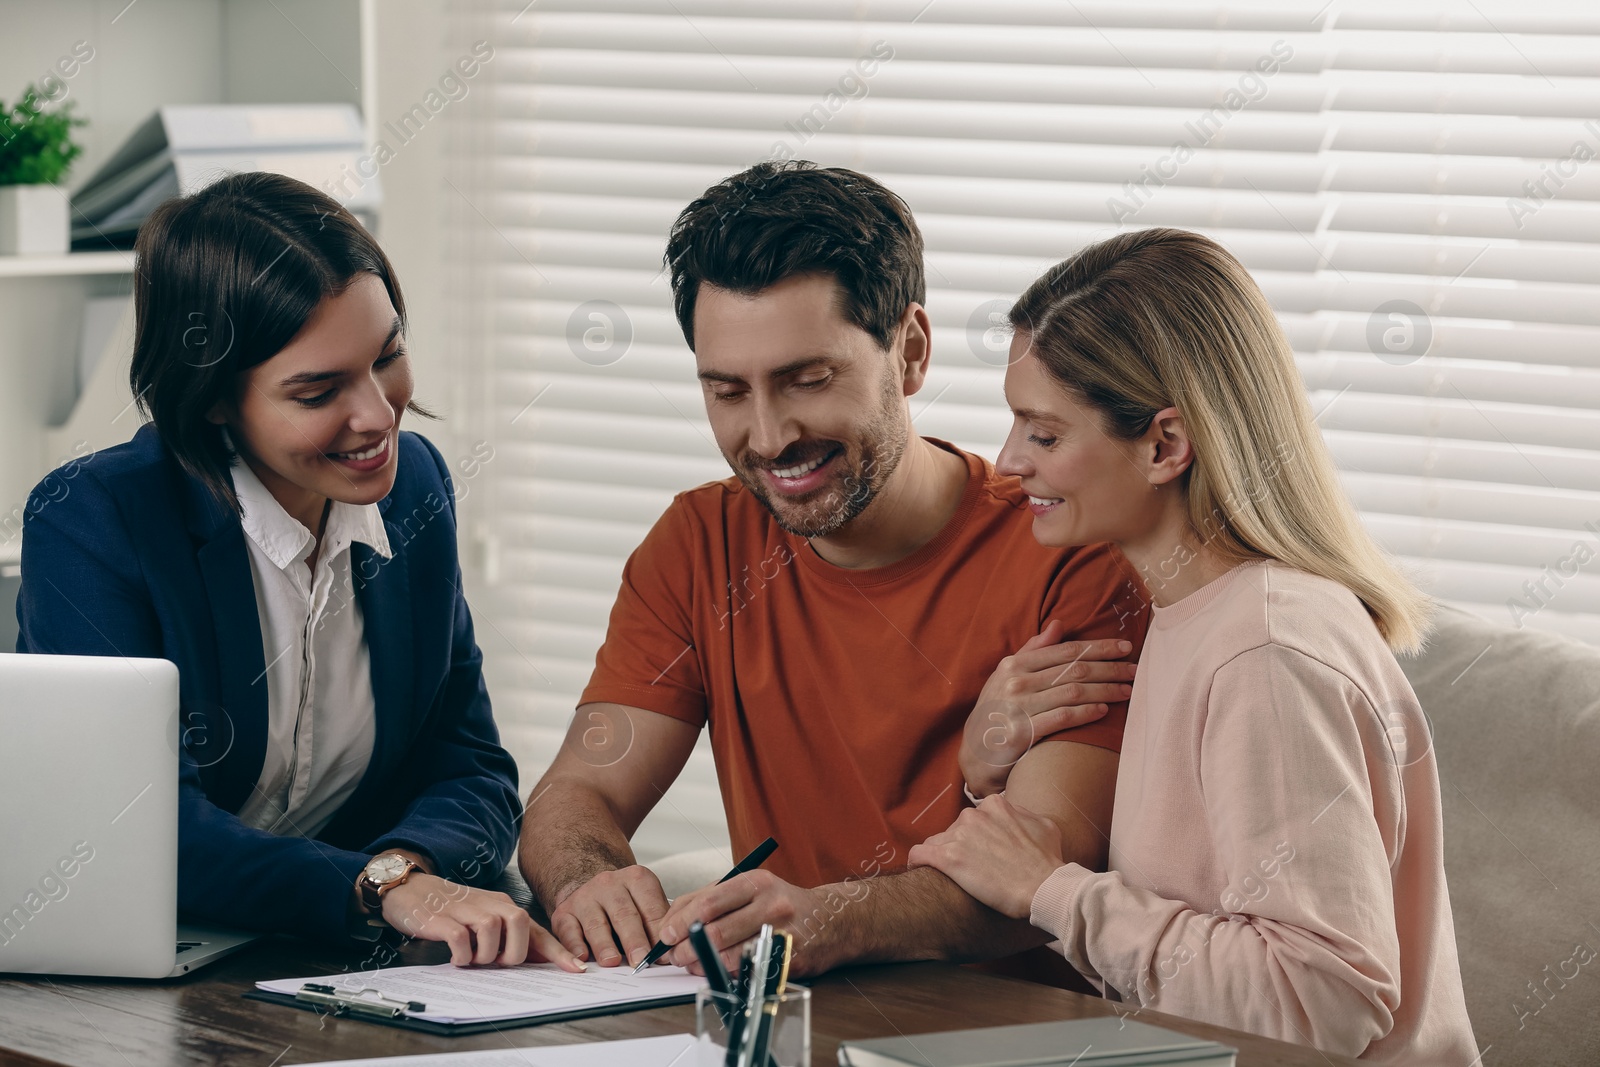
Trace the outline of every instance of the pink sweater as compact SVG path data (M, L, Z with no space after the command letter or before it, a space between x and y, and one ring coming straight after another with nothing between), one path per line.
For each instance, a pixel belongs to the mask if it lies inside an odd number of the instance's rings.
M1478 1056L1464 1001L1443 863L1440 790L1426 722L1404 675L1357 598L1341 585L1271 561L1241 565L1170 607L1155 608L1130 705L1117 782L1108 872L1096 874L1074 863L1058 869L1041 885L1032 902L1032 923L1058 937L1065 957L1112 999L1378 1062L1469 1067Z

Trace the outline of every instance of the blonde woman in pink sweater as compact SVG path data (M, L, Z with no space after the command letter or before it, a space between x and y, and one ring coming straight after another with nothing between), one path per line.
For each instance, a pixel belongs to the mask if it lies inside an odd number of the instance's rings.
M1086 249L1038 279L1010 311L1015 333L1004 389L1015 420L997 466L1030 493L1037 539L1052 546L1114 541L1136 567L1155 606L1129 708L1104 873L1063 862L1056 825L1003 797L1007 768L985 759L983 726L995 715L1048 712L1026 685L978 706L961 767L980 803L910 853L912 864L937 867L983 903L1053 934L1066 959L1114 1000L1380 1062L1469 1067L1478 1056L1465 1007L1442 857L1440 792L1428 725L1392 653L1421 646L1430 604L1373 544L1343 492L1307 402L1289 345L1264 297L1242 266L1214 241L1180 230L1126 233Z

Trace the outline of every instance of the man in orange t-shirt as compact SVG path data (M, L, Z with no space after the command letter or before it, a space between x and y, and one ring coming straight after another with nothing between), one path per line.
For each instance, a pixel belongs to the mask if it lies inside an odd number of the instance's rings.
M906 399L926 380L931 331L924 307L921 237L906 205L876 182L848 170L763 163L710 189L680 215L667 250L678 316L695 357L713 431L736 476L679 494L627 563L604 645L561 752L529 796L519 863L564 945L607 966L638 962L657 938L675 946L671 961L695 967L686 925L699 918L728 958L766 921L796 934L796 973L811 974L849 963L913 959L991 960L1043 944L1039 931L984 908L937 871L904 869L910 846L948 827L966 801L957 755L962 747L1013 766L1007 793L1057 822L1068 856L1101 870L1130 681L1147 622L1147 605L1128 563L1110 546L1047 550L1032 538L1028 497L982 458L912 432ZM735 855L772 835L781 845L761 871L666 902L656 876L635 862L627 840L676 776L708 725Z

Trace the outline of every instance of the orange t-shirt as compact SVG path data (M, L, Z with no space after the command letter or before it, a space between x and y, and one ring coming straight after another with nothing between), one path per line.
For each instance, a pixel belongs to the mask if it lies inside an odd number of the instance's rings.
M1129 563L1108 544L1065 550L1042 547L1033 539L1026 499L1016 479L997 476L985 459L932 440L967 461L970 475L956 513L933 539L897 564L859 571L824 562L804 539L784 532L735 477L680 493L628 561L596 667L580 703L611 702L709 726L733 852L739 857L771 834L781 846L764 867L805 888L904 867L910 846L949 826L965 803L957 755L965 721L996 665L1057 617L1071 638L1123 637L1142 647L1149 611ZM1104 719L1054 736L1120 751L1127 706L1118 702Z

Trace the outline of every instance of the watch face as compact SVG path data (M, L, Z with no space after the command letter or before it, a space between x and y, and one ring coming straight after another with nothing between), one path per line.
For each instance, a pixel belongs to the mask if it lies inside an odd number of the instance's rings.
M365 869L366 876L372 881L380 885L386 884L400 877L405 871L407 867L407 860L403 857L396 855L384 855L371 860Z

